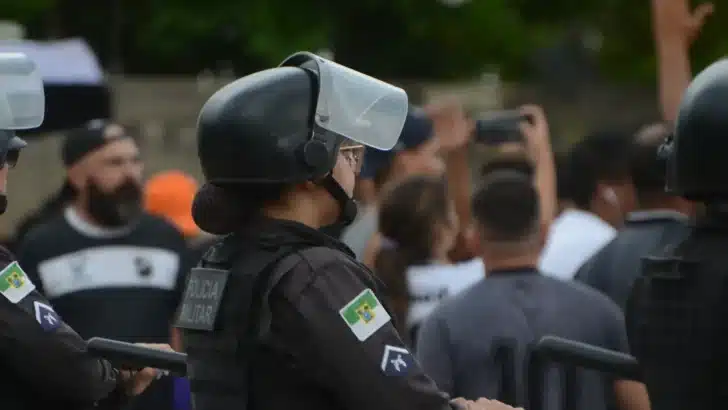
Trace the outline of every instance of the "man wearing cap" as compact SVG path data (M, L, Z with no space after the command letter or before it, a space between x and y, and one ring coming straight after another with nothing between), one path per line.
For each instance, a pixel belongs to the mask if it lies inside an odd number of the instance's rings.
M62 156L66 171L66 184L75 193L69 205L54 217L32 229L19 244L19 260L35 285L53 304L58 313L84 338L103 337L130 342L168 342L170 338L170 324L178 304L186 262L186 245L182 234L166 220L144 213L142 206L142 176L143 168L137 143L117 124L96 120L68 135L62 150ZM140 408L150 406L160 410L170 408L172 397L171 380L162 380L137 401Z
M0 350L0 408L7 410L39 408L67 409L72 410L91 407L107 409L120 408L129 396L141 393L159 373L154 369L146 369L137 372L115 368L108 361L94 357L88 353L86 343L58 314L48 300L44 298L11 253L0 246ZM42 80L33 61L21 53L0 53L0 148L0 214L5 212L7 205L8 170L16 165L21 149L27 144L15 135L15 131L36 128L42 123L45 109ZM168 345L153 345L157 348L170 349Z

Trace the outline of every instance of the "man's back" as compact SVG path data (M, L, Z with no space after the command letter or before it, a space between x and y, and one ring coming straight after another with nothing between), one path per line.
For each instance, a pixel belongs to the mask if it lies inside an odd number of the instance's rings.
M634 212L629 215L623 228L612 241L580 268L575 279L584 283L608 296L624 310L634 281L639 275L641 270L643 257L658 249L680 241L688 233L687 216L678 212L665 210Z
M443 305L427 319L420 332L418 355L425 370L436 382L440 388L454 396L473 397L498 397L501 368L494 360L495 351L505 342L517 349L515 375L519 383L524 379L524 362L529 345L545 335L555 335L619 351L627 351L627 343L622 315L618 308L604 296L580 284L565 282L541 275L532 269L491 272L488 278ZM611 402L611 387L605 379L594 373L582 372L580 380L580 396L579 409L605 409L605 402ZM550 376L547 400L547 409L559 408L559 386L554 379ZM518 384L518 395L521 400L525 397L525 386Z

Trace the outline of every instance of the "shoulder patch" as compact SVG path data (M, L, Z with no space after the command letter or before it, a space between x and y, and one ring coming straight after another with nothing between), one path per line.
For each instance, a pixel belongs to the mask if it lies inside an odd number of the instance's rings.
M52 307L46 304L42 303L38 301L33 302L34 307L34 311L36 320L41 326L45 331L51 331L61 326L62 322Z
M386 345L383 354L381 362L381 370L388 376L403 376L408 374L411 367L413 368L414 360L410 352L405 347L397 347L389 345Z
M378 330L389 322L391 318L386 310L381 304L371 289L366 289L344 306L339 312L340 315L359 341L363 342Z
M8 299L11 303L16 304L19 302L34 290L35 290L35 286L30 280L17 262L13 262L0 271L0 293Z

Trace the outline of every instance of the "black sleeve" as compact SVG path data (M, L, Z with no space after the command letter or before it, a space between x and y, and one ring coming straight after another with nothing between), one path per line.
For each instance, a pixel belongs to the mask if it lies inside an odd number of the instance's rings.
M448 396L439 390L432 380L426 376L395 330L389 315L375 294L361 278L370 274L352 262L339 262L312 272L304 262L288 273L289 283L282 283L284 297L280 298L285 306L281 307L291 319L291 328L296 329L291 335L302 342L298 356L302 358L317 382L332 392L344 408L352 410L399 410L403 409L436 410L451 409ZM275 308L271 306L275 317Z
M86 351L85 341L50 310L54 319L46 320L44 327L38 317L38 303L50 308L50 303L35 290L16 303L12 303L8 298L0 295L0 320L3 324L0 328L0 360L12 370L14 376L30 386L32 390L58 400L91 404L103 399L108 400L103 407L113 407L124 400L120 374L109 362L92 357ZM48 310L41 310L40 315L49 315Z

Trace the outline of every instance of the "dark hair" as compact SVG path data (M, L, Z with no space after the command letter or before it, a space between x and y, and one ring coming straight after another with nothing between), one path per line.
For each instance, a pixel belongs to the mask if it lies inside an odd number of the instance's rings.
M572 189L570 185L568 161L568 155L565 153L559 153L554 156L556 175L557 198L560 200L572 200Z
M484 178L481 185L476 191L472 201L472 212L480 227L482 232L488 235L488 240L508 242L518 242L537 230L539 218L539 199L538 194L529 176L520 172L511 170L502 170L491 173Z
M390 178L390 177L395 159L392 159L391 161L381 166L374 174L373 180L375 188L378 191L383 187Z
M601 182L612 182L623 181L631 179L631 158L633 147L631 135L619 132L600 132L588 136L573 146L565 162L565 171L568 178L568 185L570 193L570 198L579 208L588 209L597 189L597 185Z
M227 234L243 228L260 215L263 205L269 202L279 200L285 191L286 186L281 184L244 184L214 185L206 182L200 189L195 196L192 207L192 213L195 223L204 231L212 234L221 235Z
M634 142L631 168L632 178L638 197L651 194L661 194L665 192L667 165L666 160L658 155L659 147L670 134L670 129L666 126L659 128L655 127L642 133L638 134Z
M428 263L432 257L432 251L435 239L436 223L448 223L449 199L445 181L441 178L430 176L414 176L403 181L384 194L379 213L379 231L382 236L382 244L375 260L375 271L385 284L394 303L398 326L404 326L409 303L409 294L406 282L406 270L410 266ZM403 328L400 328L402 336L406 334Z

